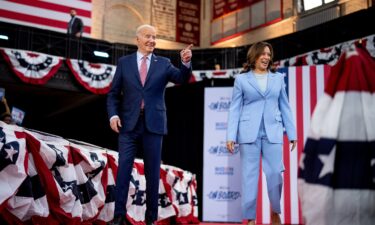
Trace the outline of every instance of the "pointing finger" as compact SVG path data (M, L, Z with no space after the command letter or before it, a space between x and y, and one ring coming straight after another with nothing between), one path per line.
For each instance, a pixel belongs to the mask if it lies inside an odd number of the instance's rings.
M191 50L191 49L193 46L193 44L188 45L185 49L186 50Z

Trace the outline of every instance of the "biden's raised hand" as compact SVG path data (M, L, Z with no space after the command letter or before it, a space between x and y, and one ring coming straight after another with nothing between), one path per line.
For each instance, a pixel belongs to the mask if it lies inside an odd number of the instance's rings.
M190 62L192 57L192 53L191 49L193 46L193 44L188 45L186 48L185 47L182 51L181 49L180 55L182 62L186 63Z

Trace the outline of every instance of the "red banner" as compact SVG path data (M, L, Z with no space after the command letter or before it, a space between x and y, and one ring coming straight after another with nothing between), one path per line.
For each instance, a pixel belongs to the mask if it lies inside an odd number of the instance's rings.
M215 0L213 1L212 10L213 14L212 12L213 18L211 19L215 19L217 18L225 15L235 11L242 8L249 6L260 0Z
M176 23L176 41L182 43L193 44L196 46L200 46L200 8L201 0L178 0L176 10L177 14Z

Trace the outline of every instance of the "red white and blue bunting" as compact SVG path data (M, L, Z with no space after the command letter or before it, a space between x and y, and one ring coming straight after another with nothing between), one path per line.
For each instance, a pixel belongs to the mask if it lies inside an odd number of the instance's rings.
M375 58L375 35L370 35L363 38L349 41L337 44L333 46L313 51L303 54L292 57L288 59L281 60L275 63L280 67L298 66L309 65L317 65L324 64L332 66L336 64L338 60L342 53L346 51L348 48L354 44L362 45L363 48L367 49L371 56Z
M62 59L61 57L40 53L29 51L4 48L0 50L8 64L14 72L22 81L26 83L43 85L55 74L60 67L62 63Z
M92 93L99 94L105 94L109 91L110 87L116 68L117 67L112 65L106 64L95 64L80 60L72 59L66 59L67 64L75 77L79 83Z
M118 165L118 153L113 151L88 144L56 136L35 131L31 131L14 125L8 125L0 121L0 216L9 224L105 224L112 220L114 215L114 209L116 177ZM175 221L179 223L191 223L198 224L198 207L196 191L197 187L196 178L194 174L172 166L161 165L161 170L159 192L159 210L158 218L159 224L168 225ZM127 218L134 225L144 225L146 205L145 180L143 161L138 159L133 164L132 179L128 195Z
M43 85L57 72L62 62L62 58L45 54L21 50L2 48L0 51L15 73L21 80L27 83ZM360 43L369 52L372 57L375 57L375 34L363 38L345 42L326 48L313 51L287 59L281 60L274 63L280 68L292 66L315 65L321 65L323 64L332 66L335 65L342 52L343 52L351 46ZM66 59L67 64L73 74L79 83L92 93L97 94L104 94L108 93L117 66L106 64L96 64L86 61L71 59ZM226 79L235 77L243 68L233 68L235 69L213 70L196 70L192 71L193 76L190 82L196 82L208 79ZM168 87L175 86L169 82Z
M358 39L345 42L326 48L313 51L300 55L295 56L291 58L282 60L275 62L275 64L278 68L282 68L292 66L319 65L327 65L332 66L336 64L341 54L351 46L354 44L362 45L370 54L371 56L375 58L375 35L371 35L358 40ZM236 69L214 70L198 70L193 71L194 81L201 81L205 79L223 79L234 78L243 68L234 68Z
M324 93L317 103L311 119L310 129L300 163L298 176L299 194L306 224L330 225L335 224L374 224L375 218L375 105L370 103L375 102L375 62L363 48L352 47L344 52L337 63L331 70Z
M205 79L227 79L232 78L239 73L243 69L239 68L235 68L237 69L216 70L197 70L193 71L194 80L197 81L201 81Z

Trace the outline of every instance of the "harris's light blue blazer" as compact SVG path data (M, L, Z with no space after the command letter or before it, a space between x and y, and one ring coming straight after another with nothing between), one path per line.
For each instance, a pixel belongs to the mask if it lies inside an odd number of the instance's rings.
M237 75L234 84L232 100L229 111L227 133L227 141L233 141L239 144L250 143L254 142L257 139L260 125L264 116L264 124L268 140L272 143L283 143L284 127L289 140L296 140L296 131L292 114L285 89L284 76L280 73L275 73L269 72L266 91L262 92L252 71Z

